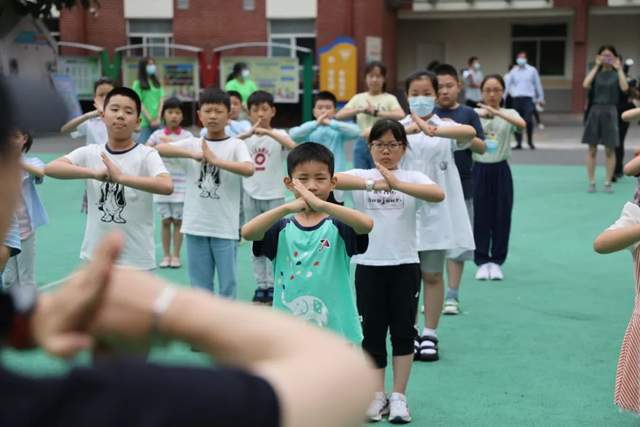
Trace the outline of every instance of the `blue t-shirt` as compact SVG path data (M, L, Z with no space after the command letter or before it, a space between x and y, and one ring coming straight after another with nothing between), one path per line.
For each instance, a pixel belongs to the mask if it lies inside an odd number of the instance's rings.
M439 107L435 107L433 112L441 118L449 118L460 124L470 125L475 129L477 137L483 140L485 139L481 122L479 117L473 108L464 105L460 105L453 109L444 109ZM473 198L473 189L472 170L473 164L472 153L470 149L455 151L454 155L455 162L459 172L465 200Z

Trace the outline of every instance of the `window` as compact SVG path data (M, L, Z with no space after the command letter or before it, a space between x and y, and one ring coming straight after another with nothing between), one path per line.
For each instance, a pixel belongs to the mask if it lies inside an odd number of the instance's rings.
M270 56L281 56L300 57L302 53L298 53L295 49L296 46L305 47L311 49L315 62L315 20L311 19L305 19L301 20L270 20L270 41L274 43L284 44L291 47L272 47L270 50Z
M129 56L143 56L162 57L173 56L173 50L168 45L173 43L172 24L172 20L134 19L128 20L128 43L132 45L137 44L145 45L141 48L129 50Z
M521 51L526 52L529 63L537 68L542 76L565 76L565 70L566 43L567 31L567 25L563 23L559 24L525 25L512 25L512 59Z
M177 0L176 4L176 8L179 10L188 10L189 8L189 0Z
M251 11L255 10L255 0L242 0L243 2L243 10L247 11Z
M49 32L52 38L56 40L57 42L60 41L60 22L59 17L50 17L42 19L42 20Z

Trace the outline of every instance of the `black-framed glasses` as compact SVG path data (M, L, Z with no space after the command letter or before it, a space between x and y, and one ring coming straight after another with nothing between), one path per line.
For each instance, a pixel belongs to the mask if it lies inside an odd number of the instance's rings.
M379 152L381 152L387 149L392 152L398 151L400 148L404 146L405 145L401 143L396 141L385 143L379 141L375 141L369 144L369 146L373 149Z

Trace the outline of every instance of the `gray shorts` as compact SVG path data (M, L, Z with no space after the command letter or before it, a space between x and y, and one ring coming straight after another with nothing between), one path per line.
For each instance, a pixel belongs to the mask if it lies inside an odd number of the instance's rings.
M452 249L447 252L447 258L454 261L461 262L470 261L474 260L474 251L470 250ZM471 198L469 199L465 199L465 204L467 208L468 213L472 229L474 224L474 216L473 199Z
M157 202L157 208L161 219L169 219L182 220L183 216L183 203L179 202Z
M420 263L420 268L423 273L443 273L444 269L446 254L447 250L429 250L425 251L420 251L418 252Z

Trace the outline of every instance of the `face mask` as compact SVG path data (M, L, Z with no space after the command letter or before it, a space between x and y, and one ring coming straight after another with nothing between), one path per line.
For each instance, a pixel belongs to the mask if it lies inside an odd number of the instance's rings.
M435 105L435 97L431 96L416 96L412 97L409 97L410 111L416 114L421 117L424 117L432 113Z
M156 73L156 65L154 64L148 64L146 67L146 71L148 75L155 75Z
M250 70L246 69L244 69L243 71L242 69L241 76L244 78L248 78L250 75Z
M474 69L479 70L481 69L481 64L477 62L474 65Z
M517 58L516 63L521 66L523 66L527 64L527 59L525 58Z

